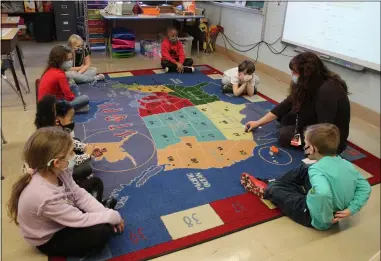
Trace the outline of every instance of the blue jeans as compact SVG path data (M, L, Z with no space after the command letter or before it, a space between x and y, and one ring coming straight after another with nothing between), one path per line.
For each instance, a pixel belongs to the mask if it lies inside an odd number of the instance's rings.
M74 84L70 84L70 88L72 92L73 92L76 97L80 96L79 88L78 85Z
M308 171L308 165L303 163L302 164L288 172L278 179L277 179L269 184L265 191L264 198L269 200L275 204L287 216L296 222L307 227L312 227L310 213L306 201L307 192L312 188L309 178Z
M78 96L73 100L69 102L73 107L75 111L76 110L77 110L89 104L89 97L86 95L81 95L79 96Z

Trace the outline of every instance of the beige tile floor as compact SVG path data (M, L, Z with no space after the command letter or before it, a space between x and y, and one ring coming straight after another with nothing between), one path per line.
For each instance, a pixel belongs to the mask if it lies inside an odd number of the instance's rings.
M273 261L283 261L290 260L294 261L317 260L335 261L339 260L368 261L380 251L380 185L372 186L372 194L368 204L360 213L341 223L339 227L326 232L320 232L297 225L285 217L269 222L187 249L155 259L161 261L258 261L262 260ZM21 159L20 157L24 142L34 130L35 98L34 92L25 96L28 106L27 111L23 111L20 101L9 87L4 83L2 90L2 128L9 144L2 146L2 168L3 174L6 178L2 183L2 261L46 261L47 258L25 243L15 225L10 223L6 213L5 204L9 197L12 185L20 174ZM358 118L353 116L351 123L350 141L359 144L370 152L380 157L380 129L365 122ZM34 91L34 81L42 74L48 54L53 44L38 44L26 41L22 46L25 57L30 85ZM93 55L93 64L98 67L100 72L106 72L157 67L158 61L140 56L129 59L110 59L102 55ZM261 78L260 91L277 101L283 100L287 92L287 86L271 77L258 71ZM208 64L222 71L235 65L232 61L219 53L194 57L197 64ZM379 255L371 261L380 260Z

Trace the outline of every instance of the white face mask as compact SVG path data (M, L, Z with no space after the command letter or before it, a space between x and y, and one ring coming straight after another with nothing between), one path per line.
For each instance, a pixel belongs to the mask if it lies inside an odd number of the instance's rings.
M65 169L69 170L73 170L75 166L75 157L73 157L69 160L68 161L68 166L64 169L67 170Z
M298 82L299 76L295 75L292 75L292 79L295 84L299 83Z
M73 67L73 61L71 60L67 61L66 61L61 65L61 69L65 70L66 71Z
M69 165L65 168L61 170L73 170L75 165L75 156L74 156L69 160L67 160L68 164ZM47 165L48 166L49 166L53 163L55 159L53 159L49 161Z

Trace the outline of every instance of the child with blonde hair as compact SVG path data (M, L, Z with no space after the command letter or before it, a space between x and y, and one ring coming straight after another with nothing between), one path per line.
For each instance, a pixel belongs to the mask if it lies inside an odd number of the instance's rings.
M30 169L21 176L13 186L8 206L8 213L12 220L18 225L25 240L42 252L50 256L84 256L103 248L114 234L124 232L124 221L117 211L106 208L86 191L78 186L74 181L72 175L74 163L73 140L70 135L61 128L53 127L39 128L26 142L23 153L24 159Z
M102 74L96 74L97 70L95 67L90 67L91 65L90 51L88 47L84 43L83 39L78 35L74 34L69 37L67 44L71 49L73 53L73 67L65 73L69 81L73 80L77 83L84 83L96 81L100 81L105 79L105 76Z

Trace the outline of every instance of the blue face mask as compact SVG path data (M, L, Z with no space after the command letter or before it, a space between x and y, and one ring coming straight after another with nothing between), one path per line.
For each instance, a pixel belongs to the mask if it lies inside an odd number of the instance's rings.
M298 82L299 76L295 75L292 75L292 79L295 84L299 83Z
M71 59L70 61L66 61L61 65L61 69L65 70L66 71L73 67L73 62Z

